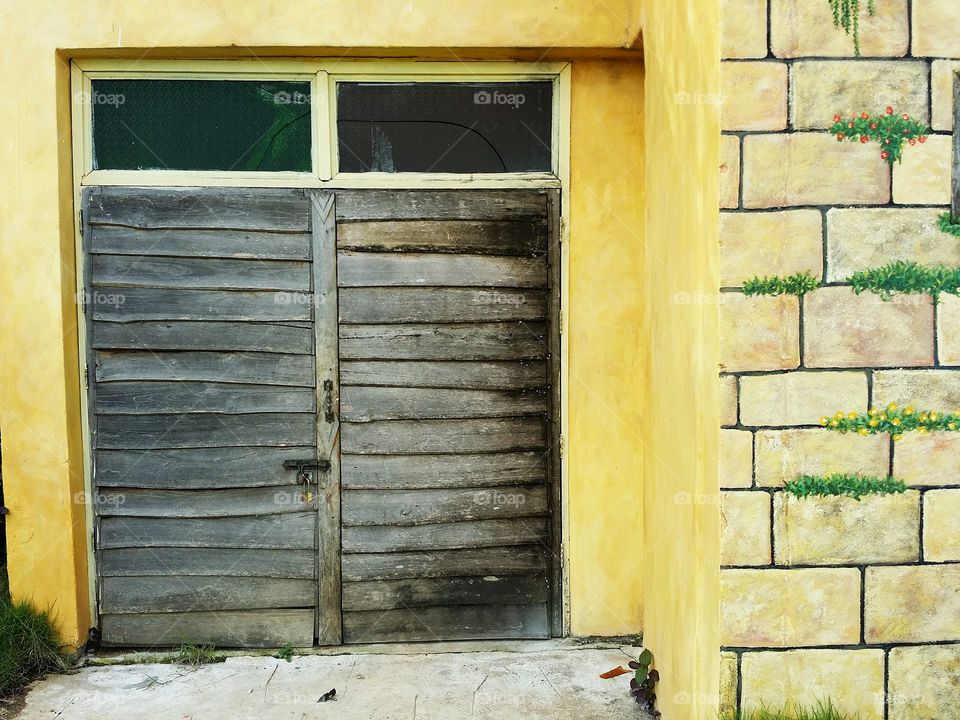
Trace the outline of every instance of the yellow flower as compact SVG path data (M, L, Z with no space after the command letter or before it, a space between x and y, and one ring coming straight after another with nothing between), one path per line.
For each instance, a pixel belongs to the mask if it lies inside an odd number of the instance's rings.
M850 412L847 416L848 419L855 419L859 417L857 412Z
M892 412L896 410L898 407L897 403L890 403L887 407L888 412Z
M887 420L887 416L884 412L879 415L879 419L883 421Z
M894 418L891 422L894 426L898 427L901 425L901 421L897 418Z
M920 421L922 422L926 422L928 421L928 417L927 413L922 413L920 416Z
M839 421L835 419L830 421L830 426L832 427L836 427L839 425Z
M869 416L875 416L880 412L875 408L870 408L868 412Z
M919 434L924 434L928 433L928 429L925 427L918 427L917 430Z
M842 419L844 418L844 414L842 411L838 411L835 415L834 417L837 419Z
M877 427L879 423L880 422L876 419L871 419L869 422L870 427Z
M894 434L893 436L893 440L896 441L898 441L902 439L903 435L901 434Z
M829 419L825 416L820 418L820 424L826 426L829 421Z
M909 415L913 413L915 409L911 406L907 406L904 411L904 414Z
M932 421L936 421L940 418L939 414L935 412L931 412L929 416L930 420Z
M869 430L866 428L860 428L858 431L859 434L864 436L869 435Z
M956 430L957 426L956 422L951 422L949 423L948 424L948 429L952 431Z

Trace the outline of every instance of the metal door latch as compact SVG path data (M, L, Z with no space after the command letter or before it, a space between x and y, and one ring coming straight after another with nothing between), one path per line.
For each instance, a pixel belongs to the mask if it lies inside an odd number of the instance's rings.
M326 471L330 470L331 465L329 460L305 459L288 459L283 462L284 469L297 471L297 483L305 486L305 501L309 503L312 502L313 496L310 486L313 481L311 477L311 471L315 470L320 471Z

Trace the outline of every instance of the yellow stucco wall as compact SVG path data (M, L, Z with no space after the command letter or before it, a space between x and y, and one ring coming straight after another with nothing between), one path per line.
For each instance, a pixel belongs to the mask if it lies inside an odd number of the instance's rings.
M716 286L710 244L715 238L715 142L688 140L697 123L712 128L708 109L669 106L673 82L710 86L713 77L667 77L678 47L684 69L712 52L679 35L681 6L693 13L691 0L648 13L648 28L661 54L652 86L639 62L639 1L526 0L376 2L335 0L271 2L96 0L62 0L54 13L44 6L0 2L0 24L7 40L0 51L0 157L0 300L0 407L11 582L13 594L55 607L66 642L82 643L88 626L85 508L74 496L83 490L74 294L75 282L68 72L67 55L131 55L130 48L158 47L153 56L246 55L271 47L270 54L295 56L330 48L362 55L438 57L573 57L571 166L566 319L567 434L565 444L571 630L576 634L615 634L640 631L644 620L667 683L684 681L701 666L716 678L712 659L716 653L712 556L694 541L699 532L715 545L716 519L705 509L669 505L674 488L710 486L716 420L712 412L715 332L710 308L671 309L660 302L673 287ZM650 419L672 402L683 409L707 408L687 419L691 429L669 441L653 435ZM682 124L663 144L661 120L670 117ZM658 107L657 125L644 124L643 104ZM655 207L645 216L645 178ZM661 144L653 157L643 155L644 142ZM695 36L702 43L706 20ZM654 340L657 353L642 349Z
M719 440L718 391L718 313L714 298L719 282L718 222L719 110L719 10L717 0L649 0L644 9L645 86L647 189L646 215L644 369L650 394L645 407L644 462L644 643L654 651L661 679L657 700L664 717L697 720L716 719L719 678L719 486L716 463Z

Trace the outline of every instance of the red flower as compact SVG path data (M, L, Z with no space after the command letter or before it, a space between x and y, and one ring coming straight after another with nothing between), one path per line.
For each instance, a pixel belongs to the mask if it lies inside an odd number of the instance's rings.
M848 128L854 128L854 122L850 122L849 124L848 122Z
M870 129L875 130L878 128L878 127L877 123L873 123L870 125Z
M861 113L861 118L863 119L867 119L869 118L869 114L865 112Z
M909 143L912 147L913 146L916 144L916 140L912 138L910 140L909 138Z
M869 137L865 135L861 135L860 140L862 144L866 144L869 140Z
M902 117L902 119L906 121L909 120L909 115L907 114L903 114Z
M886 109L886 114L889 115L893 115L894 113L892 106L887 106Z
M839 114L835 114L833 118L834 122L836 123L841 121L841 117Z
M845 137L843 133L838 133L837 136L836 135L838 141L842 141L844 138Z
M901 132L905 135L909 134L909 130L907 129L905 129Z
M921 143L925 143L927 139L927 136L924 135L919 137L919 142Z
M889 138L885 138L884 140L884 144L889 144L891 143L891 139Z
M882 151L880 155L882 159L886 160L887 159L889 158L889 153L886 151Z

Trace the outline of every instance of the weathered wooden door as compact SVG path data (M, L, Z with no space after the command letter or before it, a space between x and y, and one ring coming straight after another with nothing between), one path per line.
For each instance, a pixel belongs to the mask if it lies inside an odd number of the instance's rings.
M547 637L560 634L557 410L559 329L555 320L559 299L558 197L549 191L361 191L337 192L337 228L341 389L343 630L345 642Z
M339 512L337 450L336 296L332 193L300 190L95 187L83 192L83 226L86 261L84 299L88 344L88 378L99 603L104 644L150 646L209 643L225 646L302 646L340 642Z

